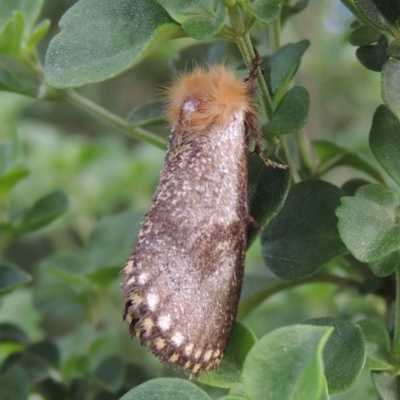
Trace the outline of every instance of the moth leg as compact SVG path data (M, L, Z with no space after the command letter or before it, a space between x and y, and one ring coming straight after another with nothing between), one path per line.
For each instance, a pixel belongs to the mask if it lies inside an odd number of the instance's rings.
M261 147L256 143L254 152L258 155L267 167L271 167L286 170L291 169L291 166L286 164L283 164L273 161L266 157L262 151Z
M258 222L249 214L248 217L248 223L252 224L257 230L261 231L263 229L263 225Z

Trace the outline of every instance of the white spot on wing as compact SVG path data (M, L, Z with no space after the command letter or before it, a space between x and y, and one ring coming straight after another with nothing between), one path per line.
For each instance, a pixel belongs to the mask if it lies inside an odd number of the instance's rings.
M147 273L143 273L139 275L138 280L139 284L143 285L148 281L149 275Z
M191 356L190 355L193 349L193 345L192 343L190 344L188 346L187 345L185 349L185 353L187 356Z
M184 337L180 332L176 332L172 337L172 341L176 346L180 346L182 343L184 339Z
M162 331L166 331L170 328L171 320L169 313L168 315L163 315L158 318L158 320L157 324L160 328Z
M149 293L146 298L148 307L151 311L155 311L156 308L159 302L159 296L155 294L151 293Z

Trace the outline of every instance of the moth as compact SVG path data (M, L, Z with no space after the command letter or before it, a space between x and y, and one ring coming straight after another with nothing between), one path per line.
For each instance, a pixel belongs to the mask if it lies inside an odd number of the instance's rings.
M166 113L172 126L164 165L152 205L143 222L133 252L124 269L125 277L122 286L125 303L123 317L129 324L131 334L140 337L140 341L165 363L170 363L192 376L217 367L222 359L235 319L243 280L247 227L251 220L248 203L248 171L247 160L250 139L254 140L256 152L261 156L261 134L254 105L255 87L254 81L260 61L258 56L247 80L239 79L231 69L221 65L205 68L199 67L177 79L167 90L168 103ZM268 165L276 164L263 158Z

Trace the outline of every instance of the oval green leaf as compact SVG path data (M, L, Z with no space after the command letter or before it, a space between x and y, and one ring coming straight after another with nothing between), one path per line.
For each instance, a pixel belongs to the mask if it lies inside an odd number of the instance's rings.
M339 146L332 142L325 140L317 140L312 143L312 145L319 159L318 171L318 175L321 176L325 174L329 171L339 166L348 166L364 172L381 183L385 184L384 178L377 168L367 161L360 155L345 148Z
M398 89L400 86L400 60L396 59L390 59L385 65L382 71L382 97L385 103L391 111L397 118L400 122L400 97Z
M0 377L0 400L24 400L28 399L30 382L27 375L23 369L18 366L14 366L9 369L3 373Z
M160 378L158 379L150 380L136 387L123 396L120 400L211 400L211 398L201 389L189 381L181 379L169 378Z
M310 104L310 96L308 92L304 87L299 86L295 86L287 92L279 103L274 113L273 119L265 125L265 133L269 136L279 136L295 132L299 130L307 123L309 114Z
M323 348L333 330L332 328L301 325L295 325L277 329L262 338L250 351L244 363L243 376L243 387L251 399L264 400L320 400L324 387L324 382L322 354Z
M249 157L249 170L248 174L250 215L261 225L267 225L279 212L282 208L286 199L291 183L291 175L290 170L285 170L277 168L267 167L262 160L255 154ZM259 230L250 223L248 226L247 246L250 247L260 232Z
M389 30L397 26L400 15L400 3L396 0L354 0L355 5L356 5L363 15L366 18L374 25L380 29Z
M240 4L242 5L244 9L250 13L258 20L264 23L269 24L277 19L281 11L282 4L281 0L259 0L241 1L239 0Z
M370 262L369 265L371 270L376 276L381 277L386 277L392 274L400 264L400 251L395 251L380 259Z
M46 55L45 70L45 79L50 86L61 88L70 87L75 87L112 78L136 64L150 52L164 42L182 34L181 28L158 3L153 0L104 0L81 0L68 10L60 22L61 32L51 41Z
M165 123L166 119L164 111L165 105L165 101L162 99L154 99L139 106L134 109L128 114L127 119L129 123L135 126L145 126L154 125L158 124Z
M382 105L377 108L374 114L369 137L369 142L371 150L377 160L390 176L400 185L400 157L398 156L400 153L400 121L386 106Z
M356 197L342 197L342 205L338 208L336 213L339 219L338 228L342 239L345 244L354 257L363 262L375 261L384 257L390 253L400 248L400 224L396 224L394 219L386 208L364 197L358 196L356 191Z
M310 41L306 40L303 40L295 44L291 43L283 46L272 55L270 61L270 81L271 89L274 94L274 102L277 103L281 100L285 93L287 87L298 68L300 64L302 56L310 45Z
M388 41L385 35L381 35L376 45L371 45L363 46L359 47L356 51L356 56L359 61L364 67L368 69L376 72L380 72L389 58L387 54Z
M2 0L0 3L0 31L2 30L6 22L12 18L14 11L19 10L24 16L26 20L26 24L29 30L31 30L38 18L42 9L45 0Z
M68 199L66 193L62 190L57 190L38 200L26 213L18 230L21 233L34 231L48 225L68 210Z
M216 16L211 17L202 15L198 15L190 18L184 21L181 26L187 35L197 40L207 40L212 38L218 34L223 27L228 16L227 8L223 2L219 2L215 15Z
M135 239L136 234L140 226L140 222L143 215L137 212L127 211L114 216L106 217L98 221L91 235L89 245L89 254L94 263L99 267L121 266L127 259L131 251L131 246Z
M0 342L5 343L21 343L27 345L30 341L28 334L20 327L11 323L0 323Z
M334 329L323 349L323 354L324 372L326 379L329 393L336 393L345 391L355 384L364 367L366 356L366 342L361 329L358 325L335 318L331 317L324 317L307 320L304 324L319 326L333 327Z
M37 95L37 90L33 89L34 88L29 88L20 83L18 80L7 68L0 64L0 91L6 91L18 93L28 95L34 97Z
M382 399L383 400L399 400L400 386L400 376L393 376L386 372L372 372L372 379Z
M362 46L369 45L373 43L377 42L380 36L380 32L371 26L367 25L361 25L352 31L351 35L349 40L351 45L356 46Z
M18 166L20 167L15 167L10 170L5 174L1 176L0 177L0 198L3 196L7 195L10 190L21 180L25 178L30 173L29 169L24 166Z
M23 43L23 38L25 27L26 22L25 17L20 11L14 11L12 18L6 22L3 29L0 33L0 54L3 54L14 57L20 57L22 49Z
M241 377L243 365L246 356L257 340L253 332L242 323L236 322L235 324L230 338L223 358L218 370L205 372L197 380L202 383L207 384L211 386L225 388L231 388L236 386L241 383Z
M93 371L92 375L94 379L99 385L105 389L110 392L115 392L120 389L123 383L125 374L126 364L125 360L119 356L109 356L101 361L97 368Z
M367 319L356 322L362 329L367 345L366 369L375 370L387 370L391 368L390 361L390 348L391 344L388 331L380 322L370 319Z
M261 237L263 259L268 268L281 278L292 280L303 279L316 273L328 262L335 257L346 253L347 249L340 238L337 226L336 208L340 205L340 199L345 193L338 188L327 182L315 180L317 181L304 181L291 188L284 206L278 215L263 231Z
M22 285L26 284L32 280L31 276L17 266L10 263L0 262L0 296Z

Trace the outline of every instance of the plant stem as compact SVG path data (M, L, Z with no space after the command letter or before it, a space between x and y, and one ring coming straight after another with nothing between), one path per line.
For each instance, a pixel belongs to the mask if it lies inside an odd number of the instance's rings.
M303 129L296 132L296 136L299 148L299 152L300 158L302 165L302 170L306 172L309 176L313 173L315 169L314 160L311 153L311 146L309 141Z
M247 31L237 6L229 7L229 12L231 24L237 35L236 42L244 60L249 70L252 70L255 57L255 53L250 37L249 32ZM257 76L256 78L258 86L260 90L260 99L266 114L268 121L272 119L274 110L271 98L266 84L260 67L257 72Z
M296 168L294 168L294 164L293 158L292 158L289 150L287 144L285 137L281 137L280 140L285 157L285 161L290 165L293 166L291 170L292 176L293 181L295 184L300 182L301 180L300 176Z
M392 350L392 363L398 371L400 367L400 264L396 270L396 292L395 309L394 332Z
M273 49L276 50L280 48L280 30L281 32L280 17L276 18L273 24Z
M88 112L98 118L114 126L136 138L151 144L159 148L164 149L167 147L167 142L163 139L144 129L131 125L124 119L112 113L74 91L72 90L66 90L64 93L64 98L69 102Z
M330 274L319 274L309 278L297 281L287 281L265 289L258 292L250 296L240 303L237 318L238 320L242 320L265 301L266 299L279 292L285 290L306 284L317 283L326 283L344 286L356 289L360 289L362 284L359 281Z

